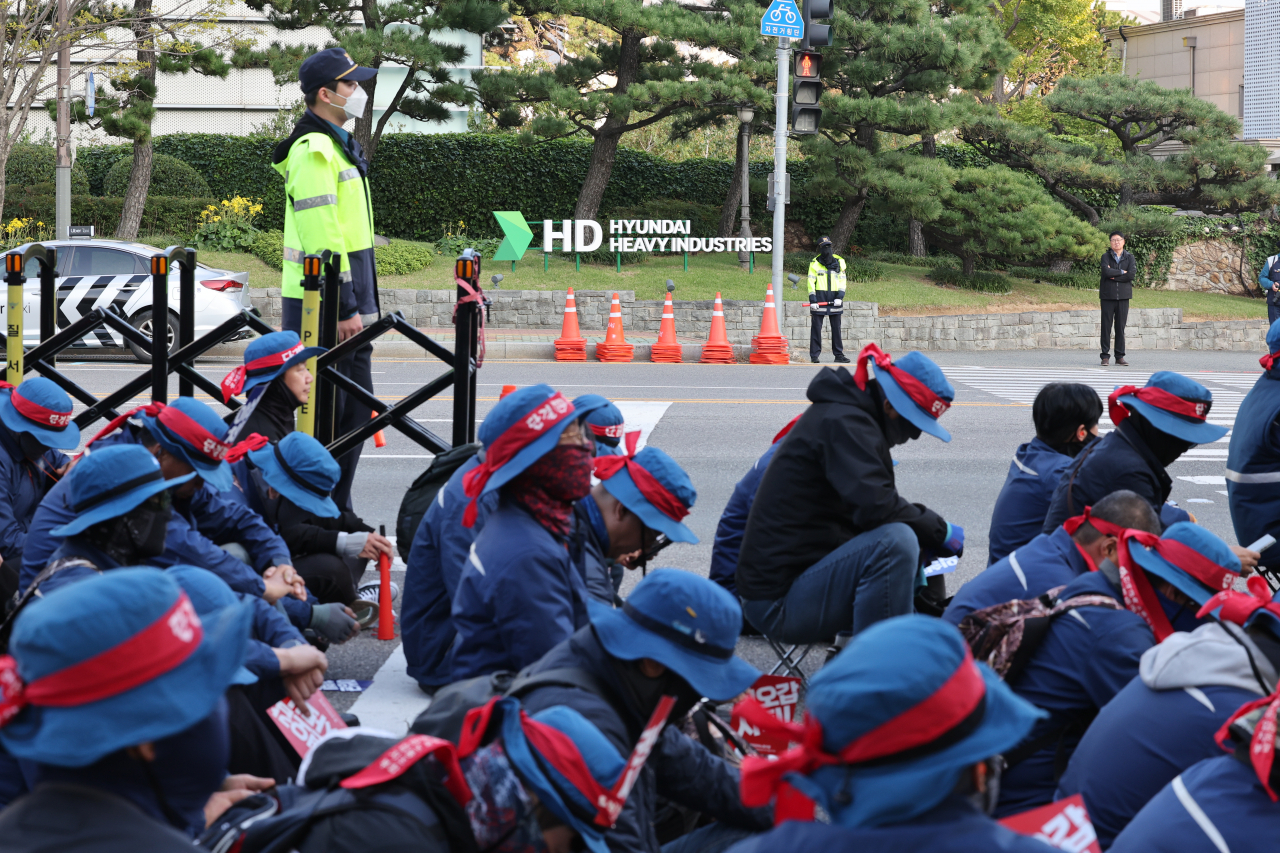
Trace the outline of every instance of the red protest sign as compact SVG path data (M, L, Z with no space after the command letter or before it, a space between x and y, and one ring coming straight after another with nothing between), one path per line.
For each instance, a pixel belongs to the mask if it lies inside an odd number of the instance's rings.
M773 715L786 722L794 721L799 698L800 679L792 676L763 675L747 690L748 694ZM791 742L786 736L764 734L734 712L730 722L733 731L762 755L780 754L790 748Z
M267 713L301 757L305 757L312 748L326 735L331 731L347 727L339 715L322 693L317 692L306 701L312 712L310 716L303 716L290 699L286 698L267 709Z
M1065 799L1000 820L1000 824L1020 834L1032 836L1058 849L1072 853L1100 853L1101 849L1081 795L1077 794Z
M597 806L598 810L596 820L597 825L610 827L614 826L637 779L668 719L676 703L675 696L663 696L642 733L622 773L611 791L601 793Z

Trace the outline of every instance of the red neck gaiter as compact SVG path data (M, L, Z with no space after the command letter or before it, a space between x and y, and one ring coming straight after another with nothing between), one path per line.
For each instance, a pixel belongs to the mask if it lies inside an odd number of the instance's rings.
M572 528L573 504L589 494L591 486L591 455L585 447L574 445L559 445L544 455L502 488L502 492L529 512L540 524L554 535L567 536Z

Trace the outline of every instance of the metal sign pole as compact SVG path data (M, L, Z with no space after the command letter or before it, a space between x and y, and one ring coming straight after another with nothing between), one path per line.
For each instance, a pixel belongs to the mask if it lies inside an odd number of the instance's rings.
M56 292L56 249L46 248L46 260L40 264L40 342L46 341L56 334L57 299ZM45 360L51 364L56 363L56 354L50 356Z
M340 300L340 256L331 256L328 249L321 256L324 269L324 279L321 300L319 338L319 346L331 350L338 345L337 329ZM317 403L316 438L327 446L336 439L336 389L328 378L316 372L315 367L309 367L313 375L313 387Z
M783 289L785 240L786 158L790 53L788 38L780 37L776 51L777 69L777 90L775 96L775 164L773 187L774 196L772 248L772 284L774 291L776 311L780 332L785 334Z
M195 341L195 297L195 289L196 249L186 247L184 259L180 261L180 307L178 323L178 349L180 350ZM179 396L194 397L194 383L184 376L179 376Z

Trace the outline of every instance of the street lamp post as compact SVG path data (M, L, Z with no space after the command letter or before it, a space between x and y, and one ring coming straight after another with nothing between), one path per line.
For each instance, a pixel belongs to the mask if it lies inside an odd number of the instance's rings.
M751 123L754 117L754 109L749 105L745 105L738 108L737 114L742 125L740 136L743 149L742 154L741 197L741 221L740 238L749 241L752 237L750 225L749 186L749 147ZM743 268L749 268L750 264L749 249L739 250L738 257L740 264Z

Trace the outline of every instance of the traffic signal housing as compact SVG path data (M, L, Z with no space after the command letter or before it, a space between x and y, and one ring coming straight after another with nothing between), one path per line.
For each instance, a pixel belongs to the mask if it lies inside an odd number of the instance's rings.
M794 134L816 134L820 125L822 110L818 105L822 91L821 75L822 57L818 52L801 50L794 55L791 126Z
M833 17L833 0L803 0L802 18L804 29L804 35L801 45L801 50L806 50L812 47L819 47L831 45L832 41L831 29L830 25L813 23L814 19L829 19Z

